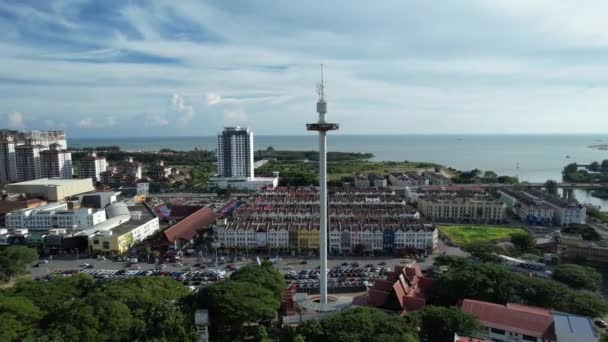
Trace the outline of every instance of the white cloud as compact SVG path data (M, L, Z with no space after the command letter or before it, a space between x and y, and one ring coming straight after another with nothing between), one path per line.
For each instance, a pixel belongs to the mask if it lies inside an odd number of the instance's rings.
M47 128L52 129L61 128L65 128L66 126L67 125L63 122L58 122L54 120L50 119L46 119L45 121L44 119L44 124Z
M107 117L103 119L99 120L96 120L90 117L86 117L88 118L82 119L77 123L77 127L84 128L108 128L112 127L116 125L116 120L112 117Z
M171 99L172 109L177 112L181 114L180 120L180 124L185 125L189 123L192 118L194 114L194 109L192 105L186 104L186 101L183 95L177 94L173 94Z
M242 109L234 110L228 110L228 109L223 111L223 124L226 125L244 125L248 123L248 116L245 111L241 110Z
M18 128L22 128L24 125L24 121L23 114L19 112L13 112L8 115L8 125L11 127Z
M206 99L206 103L209 105L213 105L218 104L222 101L222 97L218 94L214 93L207 93L205 97Z
M159 127L167 126L169 123L169 121L167 117L162 115L152 115L149 119L150 126Z

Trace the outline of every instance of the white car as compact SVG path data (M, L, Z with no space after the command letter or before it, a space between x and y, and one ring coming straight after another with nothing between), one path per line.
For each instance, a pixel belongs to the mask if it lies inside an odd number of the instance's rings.
M285 270L293 270L294 268L294 267L290 265L287 265L282 268Z

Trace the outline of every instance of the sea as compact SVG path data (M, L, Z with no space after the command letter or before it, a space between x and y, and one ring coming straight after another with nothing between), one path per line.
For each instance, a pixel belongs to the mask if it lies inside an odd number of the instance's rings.
M528 135L518 134L502 135L498 134L470 135L437 134L421 135L412 134L404 135L360 135L330 134L328 138L328 151L345 152L368 152L373 154L376 161L417 161L432 162L462 170L480 169L493 171L500 175L518 176L521 181L543 182L548 179L561 180L561 171L566 164L575 162L582 164L608 159L608 151L590 148L591 145L608 144L608 133L604 134L542 134ZM68 138L68 146L75 147L117 145L123 150L132 151L151 151L167 148L178 150L191 150L197 147L209 150L216 150L216 136L199 136L197 137L156 137ZM265 149L271 146L277 150L318 150L318 139L316 135L308 135L256 135L254 139L255 149ZM580 190L575 193L578 200L608 209L608 201L592 197L589 192Z

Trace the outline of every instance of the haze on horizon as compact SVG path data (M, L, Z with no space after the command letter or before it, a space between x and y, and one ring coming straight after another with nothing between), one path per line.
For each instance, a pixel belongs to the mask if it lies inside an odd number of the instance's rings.
M608 35L608 2L599 0L585 2L569 1L485 0L428 2L418 1L386 1L371 3L364 1L150 1L86 0L0 1L0 127L19 129L66 129L69 136L186 136L213 135L225 125L247 125L260 135L305 134L304 124L315 120L315 85L319 78L319 64L324 63L329 119L341 124L341 134L466 133L587 133L608 131Z

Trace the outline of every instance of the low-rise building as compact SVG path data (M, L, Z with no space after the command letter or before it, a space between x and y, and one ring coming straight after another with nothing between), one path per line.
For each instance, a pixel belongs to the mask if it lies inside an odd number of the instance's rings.
M518 191L509 189L501 189L497 191L500 195L500 200L506 204L510 210L514 213L524 222L528 224L551 226L556 223L556 218L555 209L544 201L543 200L530 195L522 191Z
M556 341L553 325L553 317L550 310L543 308L511 303L505 305L486 302L469 299L465 299L461 305L461 310L478 317L481 327L477 336L497 341L502 341L525 342L523 341L535 342Z
M68 210L68 203L52 203L32 208L18 209L11 212L6 215L5 220L6 227L10 229L17 229L26 228L32 231L48 231L54 229L64 229L67 231L72 231L88 229L106 220L105 210L100 210L96 211L90 208L81 208L73 210Z
M494 341L517 342L597 342L598 338L590 318L551 310L544 308L512 303L508 303L505 305L469 299L465 299L461 305L461 310L478 317L481 327L476 336Z
M503 203L488 196L483 195L467 196L457 194L455 195L431 195L418 198L417 202L420 213L424 216L439 222L470 223L502 223L506 217L506 205Z
M565 199L550 195L546 192L534 189L526 189L525 192L534 197L542 200L549 206L554 208L555 212L555 221L557 225L564 226L575 223L576 224L585 224L586 220L586 207L581 204L573 198Z
M23 193L29 196L36 197L40 197L50 201L59 201L78 194L89 192L94 190L93 184L91 179L72 179L50 178L43 178L23 182L10 184L6 185L7 192L12 193Z
M422 176L428 180L429 184L436 185L445 185L450 183L450 182L449 178L445 177L445 176L438 172L430 171L426 171L422 173Z
M354 183L355 188L363 189L372 187L379 188L384 188L388 186L387 180L384 176L374 173L365 174L357 173L353 173Z
M418 173L411 172L407 173L391 173L387 176L391 186L401 188L401 187L429 185L429 181L428 179L417 174Z
M129 205L121 202L115 202L109 206L106 210L108 216L107 220L84 231L77 233L83 236L88 236L90 254L97 254L120 255L128 251L129 248L159 230L159 222L158 218L150 208L143 203L133 203Z

